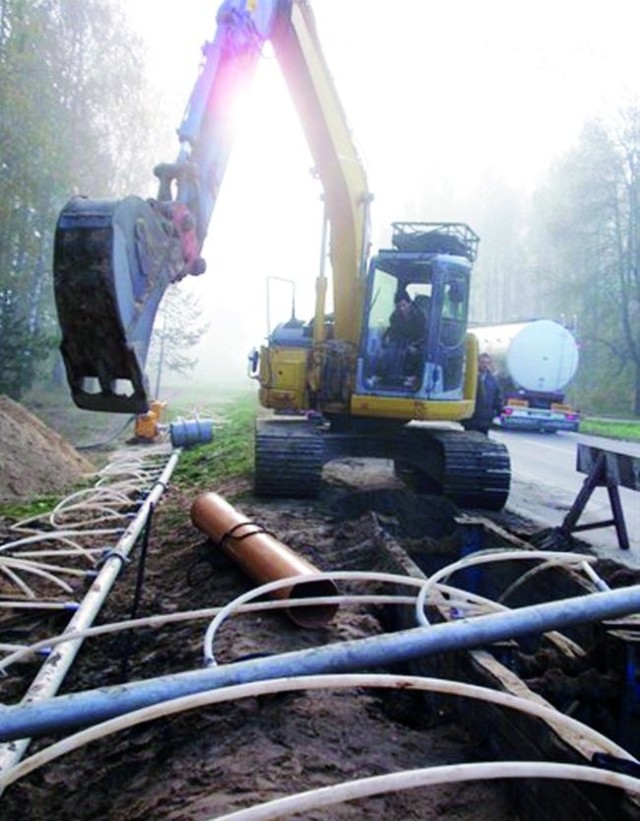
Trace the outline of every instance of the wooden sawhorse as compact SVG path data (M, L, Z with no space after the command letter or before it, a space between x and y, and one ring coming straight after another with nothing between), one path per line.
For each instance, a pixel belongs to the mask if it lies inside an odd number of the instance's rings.
M620 451L579 443L577 447L577 459L576 470L587 474L582 487L560 528L561 535L568 537L573 533L610 526L615 527L620 549L630 549L630 544L619 493L620 486L640 491L640 458ZM592 493L598 485L606 487L612 511L612 518L601 522L578 525L577 523Z

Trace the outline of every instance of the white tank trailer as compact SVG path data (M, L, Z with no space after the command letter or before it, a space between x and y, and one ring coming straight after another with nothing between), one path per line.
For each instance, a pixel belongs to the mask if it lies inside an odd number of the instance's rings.
M571 331L555 321L540 319L535 321L471 328L478 339L480 352L487 352L492 356L504 399L499 421L504 428L552 432L559 431L578 431L580 415L565 401L565 390L575 375L579 361L579 347Z

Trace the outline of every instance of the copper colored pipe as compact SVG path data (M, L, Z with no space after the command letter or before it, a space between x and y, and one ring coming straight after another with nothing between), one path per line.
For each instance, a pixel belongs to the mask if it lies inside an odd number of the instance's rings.
M191 519L194 526L210 537L230 556L237 565L256 581L262 584L293 576L309 576L319 573L318 569L295 553L256 523L252 522L215 492L207 492L197 497L191 507ZM339 609L337 604L292 607L286 611L291 621L302 627L319 627L329 621ZM318 581L296 585L274 591L273 595L279 599L335 596L338 590L331 580L322 579Z

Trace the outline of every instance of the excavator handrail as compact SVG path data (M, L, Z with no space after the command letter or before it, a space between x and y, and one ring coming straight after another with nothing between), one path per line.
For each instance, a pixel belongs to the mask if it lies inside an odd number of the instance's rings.
M395 248L401 251L422 251L453 254L464 256L471 262L475 261L480 238L466 223L452 222L405 222L392 222L392 242Z

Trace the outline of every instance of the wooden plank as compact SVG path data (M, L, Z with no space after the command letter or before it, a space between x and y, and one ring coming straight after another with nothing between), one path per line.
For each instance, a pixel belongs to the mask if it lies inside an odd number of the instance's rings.
M593 754L609 752L603 746L568 729L560 723L550 722L498 706L460 698L453 699L431 694L425 697L425 704L434 714L453 710L462 725L469 728L478 739L485 741L493 760L536 760L591 765ZM508 788L523 821L575 821L579 817L591 821L637 821L640 817L640 799L620 790L584 783L537 779L521 779ZM429 656L411 663L411 672L417 675L449 678L485 686L552 707L546 700L529 689L525 682L486 649ZM422 570L393 539L385 537L384 548L398 572L417 578L427 579ZM401 628L415 626L413 610L405 608L398 612ZM487 528L496 536L496 527L491 524ZM522 546L533 548L520 540Z
M640 491L640 458L630 453L612 447L604 448L578 442L577 449L577 458L576 469L580 472L588 474L592 471L599 457L603 457L603 482L622 486L633 490Z

